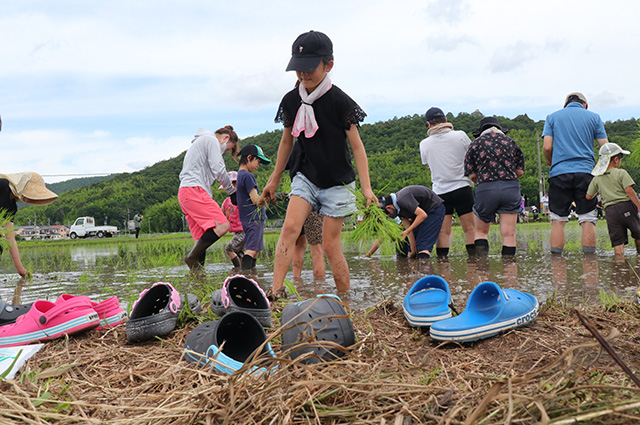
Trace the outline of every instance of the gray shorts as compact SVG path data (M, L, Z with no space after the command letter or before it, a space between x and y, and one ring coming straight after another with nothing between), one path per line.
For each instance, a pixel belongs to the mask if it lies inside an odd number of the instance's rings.
M476 197L473 209L475 214L486 223L494 222L496 214L518 214L521 210L521 203L520 186L518 180L497 180L499 181L487 182L478 184L476 191Z

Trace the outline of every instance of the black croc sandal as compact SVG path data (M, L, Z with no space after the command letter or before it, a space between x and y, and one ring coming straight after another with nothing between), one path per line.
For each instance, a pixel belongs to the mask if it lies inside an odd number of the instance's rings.
M15 323L16 319L29 311L32 305L32 303L20 305L13 305L7 304L4 300L0 300L0 326L6 325L10 324Z

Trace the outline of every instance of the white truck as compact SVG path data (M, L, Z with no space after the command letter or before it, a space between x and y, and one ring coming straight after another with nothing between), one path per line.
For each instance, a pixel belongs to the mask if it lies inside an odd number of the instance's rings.
M96 236L99 238L110 237L118 234L118 228L114 226L96 226L94 217L78 217L71 227L69 234L71 239L75 239L79 237L85 238L86 237Z

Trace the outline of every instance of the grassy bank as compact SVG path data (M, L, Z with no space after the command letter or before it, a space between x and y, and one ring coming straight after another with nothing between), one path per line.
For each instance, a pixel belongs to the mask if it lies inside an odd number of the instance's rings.
M539 317L531 325L475 344L437 344L424 334L408 327L400 307L388 301L352 314L358 342L343 359L322 365L305 366L281 357L274 362L277 368L271 376L250 376L241 372L230 376L192 367L181 359L184 339L198 322L213 317L203 312L162 340L136 345L126 343L123 326L106 332L91 331L85 335L49 342L24 368L17 380L0 383L0 417L3 424L280 424L478 424L519 423L567 424L588 421L597 424L637 423L640 419L640 392L609 354L605 353L577 317L574 307L553 299L541 308ZM596 306L577 306L603 335L615 335L609 341L624 362L636 372L640 366L640 316L632 305L615 299ZM267 332L275 351L279 353L279 328ZM282 305L277 304L274 315L275 323Z

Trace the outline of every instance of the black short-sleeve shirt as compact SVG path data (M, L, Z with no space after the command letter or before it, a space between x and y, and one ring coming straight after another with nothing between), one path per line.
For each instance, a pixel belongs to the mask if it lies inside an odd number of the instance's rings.
M349 184L355 180L355 172L352 165L351 155L347 141L346 132L353 124L357 125L366 117L366 113L361 109L359 105L334 84L331 89L313 103L314 114L319 127L315 135L311 138L307 138L303 132L297 137L301 152L297 170L313 183L320 188L327 188L339 185ZM297 87L286 94L281 101L275 120L277 122L283 123L285 128L291 128L302 101Z
M397 203L400 210L398 214L401 218L414 219L416 218L415 211L418 206L427 213L432 210L442 205L444 201L430 189L424 186L416 185L407 186L396 193Z
M15 198L11 198L11 190L8 179L0 178L0 211L1 211L8 215L8 218L12 219L17 211L17 204Z

